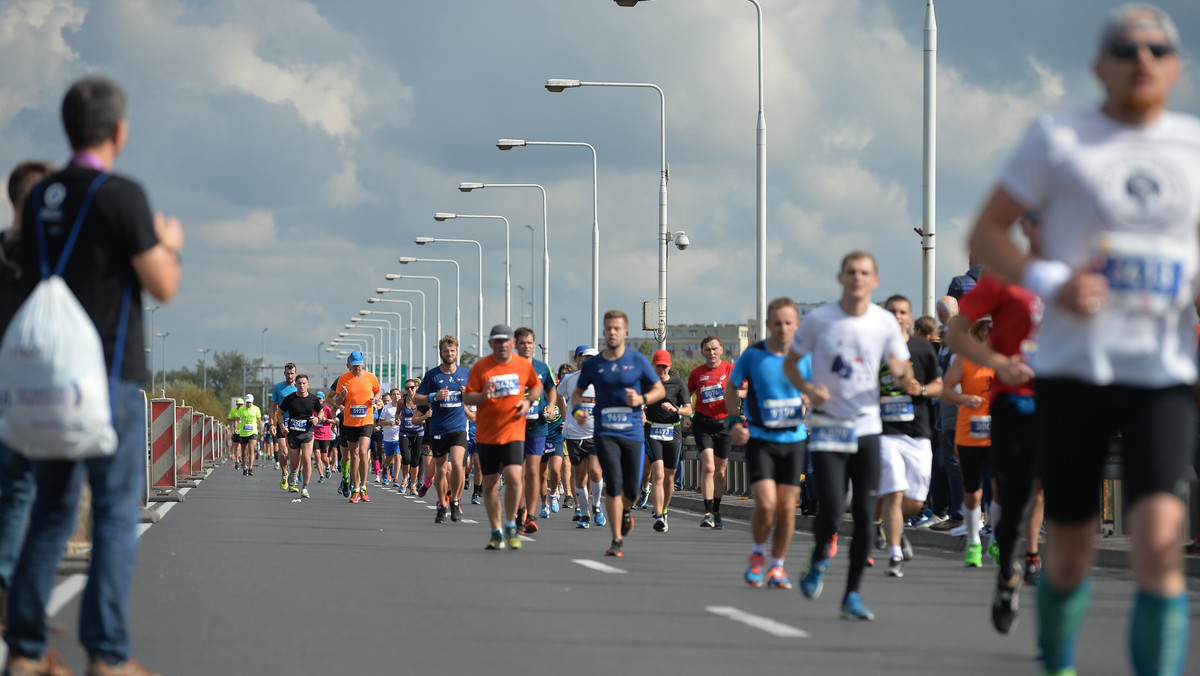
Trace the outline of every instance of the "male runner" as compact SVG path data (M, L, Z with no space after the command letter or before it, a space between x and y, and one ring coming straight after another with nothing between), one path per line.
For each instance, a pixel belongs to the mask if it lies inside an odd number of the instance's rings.
M727 428L727 412L724 400L725 383L734 365L722 360L723 348L719 339L709 335L701 343L701 352L706 362L692 370L688 378L687 389L695 398L695 413L692 418L692 426L701 462L701 490L704 503L705 515L700 523L701 527L723 529L723 524L720 515L720 505L726 482L726 473L731 442Z
M415 400L417 404L431 406L432 415L427 427L431 437L431 450L436 468L434 483L437 500L436 523L444 523L448 511L452 521L457 522L461 514L460 499L464 483L463 461L467 444L467 421L461 397L462 389L469 375L469 369L458 365L458 340L446 334L439 342L440 364L425 374L418 388Z
M800 323L797 307L789 297L773 299L767 309L768 338L750 346L739 358L726 385L726 403L732 441L746 447L746 457L755 504L751 520L753 544L745 579L751 586L781 589L792 589L783 565L795 527L795 513L800 491L800 476L805 467L807 430L802 421L804 410L803 398L784 373L783 362ZM747 382L744 419L737 411L737 383ZM800 375L807 380L812 380L811 355L805 355L798 364ZM769 568L764 576L767 538L772 535L772 521L774 525Z
M279 413L279 406L285 397L298 390L295 383L297 370L295 363L288 362L284 367L284 380L277 383L273 386L268 408L268 420L266 424L272 436L272 447L276 449L277 461L277 467L282 468L281 489L288 490L289 486L288 478L290 459L289 449L285 449L283 444L278 442L277 437L282 436L276 432L288 429L287 422ZM266 438L266 428L264 434L264 442ZM309 477L305 477L306 483Z
M1042 298L1046 306L1033 367L1038 377L1035 399L1052 557L1048 558L1038 590L1039 641L1047 674L1074 673L1074 647L1090 598L1089 572L1098 524L1100 472L1112 433L1120 432L1137 596L1130 625L1131 659L1137 674L1181 674L1188 646L1189 606L1179 543L1184 514L1185 474L1195 438L1193 311L1200 257L1200 119L1166 110L1167 99L1181 72L1180 41L1173 21L1162 10L1144 5L1125 5L1111 12L1104 26L1093 70L1107 94L1101 107L1042 116L1034 123L1006 165L973 230L970 247L991 270L1013 283L1021 283ZM1008 238L1011 225L1028 212L1040 216L1041 256L1024 255Z
M302 498L309 498L308 483L313 473L313 445L315 426L324 416L323 406L320 398L309 392L307 375L300 374L292 378L297 390L287 395L278 407L287 421L287 442L289 450L290 492L300 492ZM298 470L303 479L296 478ZM298 489L297 482L303 483Z
M580 405L590 416L581 423L576 416L565 416L564 427L568 459L573 467L573 490L576 499L575 515L572 520L576 522L579 529L588 529L593 521L600 527L606 524L602 503L603 478L593 441L593 423L592 415L595 399L593 386L588 386L584 391ZM564 375L557 388L560 397L565 401L570 401L580 374L578 370ZM579 345L575 351L575 363L580 368L590 358L600 353L587 345Z
M250 445L244 445L240 442L242 410L245 406L244 398L238 396L227 416L228 421L233 431L233 439L235 463L235 470L240 467L243 472L243 476L252 475L253 463L253 458L246 459L244 449Z
M557 415L557 399L556 382L547 364L533 356L536 345L535 331L527 327L519 327L515 333L517 354L531 362L542 383L542 397L536 400L527 413L524 455L524 477L525 503L523 528L525 533L532 534L538 530L535 515L540 500L542 461L548 429L547 421Z
M604 555L618 557L623 555L623 539L634 528L634 520L630 510L638 495L644 457L641 408L664 397L665 390L648 359L639 352L626 349L625 342L628 331L628 317L620 310L608 310L604 316L605 348L600 355L584 363L572 395L572 413L582 425L591 417L583 404L586 388L594 385L596 418L595 435L596 452L605 478L605 494L609 515L622 514L621 521L611 521L612 543Z
M911 302L902 295L893 295L886 300L884 308L895 316L910 354L908 370L913 376L904 388L894 381L889 365L885 363L880 366L882 435L880 441L879 526L884 527L885 540L889 553L888 576L903 578L903 562L912 558L912 547L903 531L905 519L914 517L922 510L931 484L933 459L931 422L929 400L942 394L942 380L935 349L930 343L912 333L913 318Z
M255 451L254 446L263 423L260 409L253 404L253 395L247 394L242 398L243 406L237 410L238 416L238 435L235 439L241 450L243 458L243 465L249 467L247 474L253 476L254 457Z
M670 501L673 493L674 477L681 456L682 439L678 425L681 419L692 414L690 395L681 378L671 376L671 353L665 350L659 350L654 353L652 363L665 391L664 397L644 408L644 431L647 454L650 460L650 497L653 508L654 523L653 527L656 532L666 532L669 527L667 518Z
M498 550L506 543L510 550L520 549L521 543L517 521L517 508L522 496L523 465L526 426L525 417L533 402L541 397L541 381L528 360L513 353L515 342L511 328L506 325L492 326L489 338L492 354L478 360L469 373L469 378L462 392L461 401L477 407L476 428L477 444L484 481L484 503L491 528L491 537L485 549ZM498 486L502 470L507 487L502 524Z
M783 367L792 384L811 401L813 407L808 448L812 455L820 511L814 525L815 546L800 586L807 598L817 599L823 587L823 576L830 563L829 545L844 513L847 482L853 487L852 511L854 527L847 581L841 607L842 619L873 620L875 615L864 605L859 590L870 544L869 539L879 484L879 438L882 431L879 395L879 364L887 360L895 383L907 391L910 375L908 365L909 354L895 317L871 302L871 294L880 281L874 257L864 251L853 251L843 258L837 278L843 289L840 301L816 308L807 317L796 334ZM803 377L799 370L800 358L812 354L812 381Z
M345 439L350 453L350 503L370 502L366 489L369 464L369 445L374 417L373 410L380 402L381 389L376 377L365 369L362 351L355 350L348 357L349 371L339 376L335 384L337 389L332 401L336 405L343 406L343 422L340 427L341 436Z

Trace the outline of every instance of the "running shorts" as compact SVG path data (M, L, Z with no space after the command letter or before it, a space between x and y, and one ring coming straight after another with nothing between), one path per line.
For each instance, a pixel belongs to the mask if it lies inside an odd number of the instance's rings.
M479 455L481 472L486 476L498 474L505 467L522 464L524 444L523 440L516 440L503 444L495 444L477 443Z
M805 466L806 441L788 442L768 441L751 437L746 447L745 454L747 467L751 484L764 480L773 480L778 485L799 486L801 475Z
M928 495L932 474L932 442L927 438L916 438L905 435L883 434L880 438L880 471L879 496L900 492L906 497L923 503Z

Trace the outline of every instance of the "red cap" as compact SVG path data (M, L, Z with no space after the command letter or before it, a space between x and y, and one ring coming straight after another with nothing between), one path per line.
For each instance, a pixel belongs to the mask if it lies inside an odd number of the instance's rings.
M660 349L655 352L652 359L653 365L666 365L670 367L672 360L670 352Z

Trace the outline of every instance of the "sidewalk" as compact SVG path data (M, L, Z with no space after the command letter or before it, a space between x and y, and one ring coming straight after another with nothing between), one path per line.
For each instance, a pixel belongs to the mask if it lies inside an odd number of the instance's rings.
M1129 569L1131 565L1129 553L1132 545L1130 536L1115 536L1096 539L1096 565L1107 568ZM924 529L906 528L905 532L914 547L924 547L948 551L961 552L966 550L966 535L952 536L947 533ZM721 512L723 517L749 521L754 508L754 499L727 496L722 499ZM703 500L698 493L687 491L674 492L671 507L703 514ZM1185 575L1192 577L1200 577L1200 555L1184 555ZM813 518L801 515L797 509L796 520L797 531L812 533ZM838 532L844 537L852 535L852 521L846 515ZM679 523L678 519L673 519L672 524ZM1047 545L1043 541L1043 549L1048 549Z

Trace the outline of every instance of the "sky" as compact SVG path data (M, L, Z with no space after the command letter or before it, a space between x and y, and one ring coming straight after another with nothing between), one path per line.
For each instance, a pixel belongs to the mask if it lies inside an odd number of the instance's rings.
M423 289L431 305L423 322L417 293L384 295L414 301L417 352L424 326L432 366L436 342L435 287L429 280L384 280L385 273L436 275L442 280L441 331L455 332L455 276L451 264L397 262L402 255L460 261L462 344L474 352L480 262L474 245L412 242L418 236L479 240L482 246L484 331L504 319L504 228L499 220L433 221L434 212L506 216L510 221L513 325L533 324L554 365L591 336L592 153L580 147L495 148L498 138L590 143L596 148L601 308L628 312L638 338L642 302L658 298L659 95L647 88L584 87L551 94L543 87L548 78L657 84L665 93L669 229L688 233L690 248L669 251L669 323L742 323L755 314L757 38L754 6L738 0L656 0L626 9L608 0L443 0L439 2L356 0L3 0L0 11L0 166L36 157L64 163L69 155L57 112L69 83L86 74L105 74L121 83L130 98L131 138L115 169L143 183L155 210L179 217L185 230L184 279L178 295L153 313L154 330L171 334L154 342L154 367L196 365L200 350L237 350L272 364L337 360L325 347L361 309L399 311L410 328L404 304L366 304L377 287ZM849 249L864 248L880 258L880 299L897 292L921 302L922 141L924 2L917 0L763 0L765 111L767 131L767 295L816 302L836 298L836 263ZM1003 162L1028 124L1042 111L1097 105L1102 94L1090 71L1107 3L1090 0L1016 0L1000 3L938 2L936 294L967 267L964 236ZM1192 0L1161 0L1178 25L1184 45L1184 76L1172 97L1172 108L1200 115L1200 7ZM498 188L460 193L459 182L538 183L547 190L546 232L539 190ZM550 264L549 335L543 336L542 233L547 235ZM4 202L0 224L13 218Z

